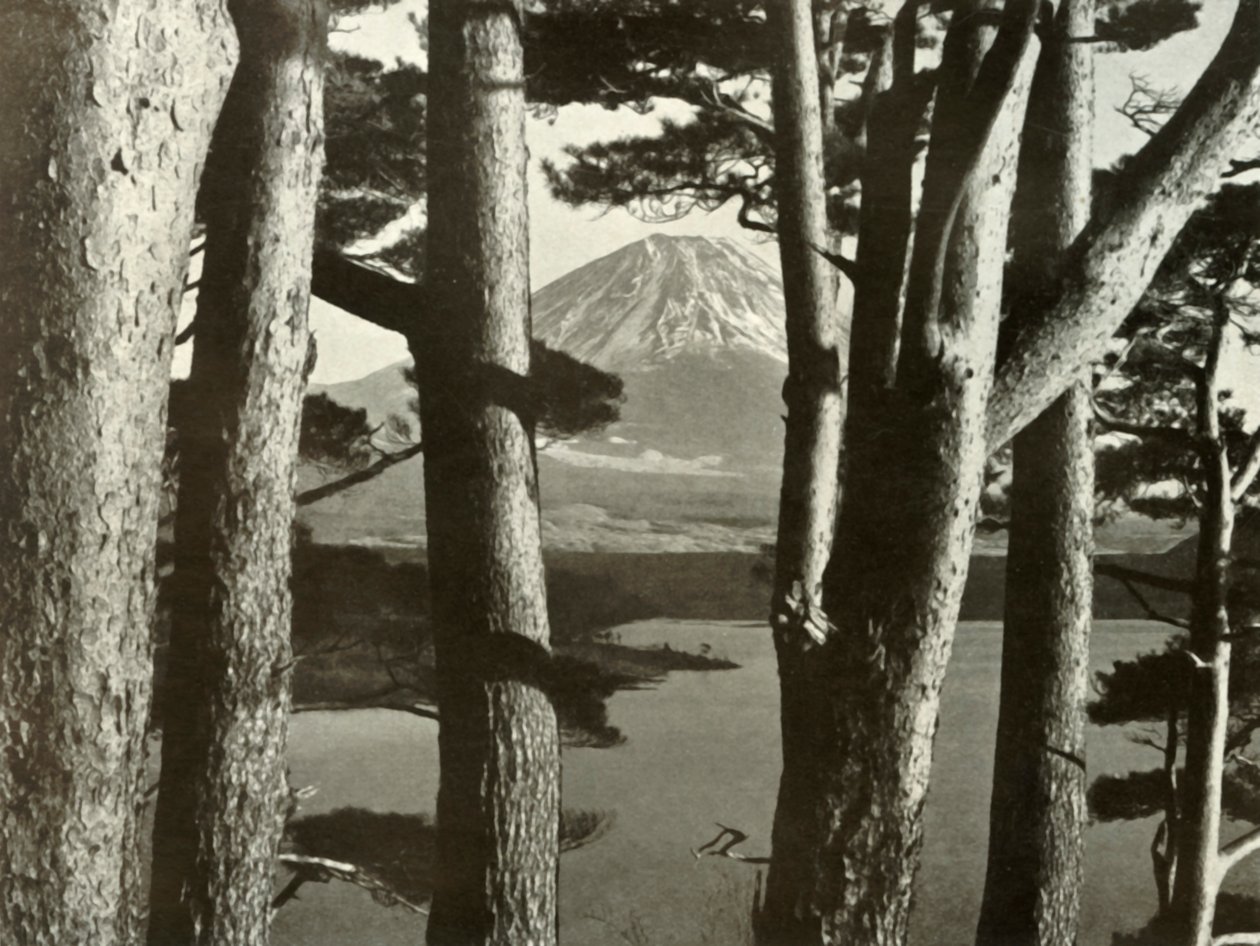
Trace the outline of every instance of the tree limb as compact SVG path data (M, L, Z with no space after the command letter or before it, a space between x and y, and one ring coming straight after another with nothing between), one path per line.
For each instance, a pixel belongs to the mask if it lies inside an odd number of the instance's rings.
M1108 562L1101 556L1095 560L1095 573L1116 579L1122 582L1132 582L1164 590L1190 595L1193 590L1193 581L1157 575Z
M1023 323L1000 362L989 404L988 438L991 451L1002 445L1039 414L1078 378L1081 366L1101 357L1112 334L1141 298L1168 250L1203 198L1214 190L1231 159L1249 138L1260 111L1260 0L1240 0L1234 22L1221 48L1183 104L1119 176L1117 205L1106 220L1095 220L1084 233L1060 277L1057 302Z
M341 478L301 492L296 495L295 502L298 507L304 507L315 503L377 477L386 470L418 455L423 452L423 442L418 442L403 449L385 455L367 467Z
M1231 498L1236 502L1242 499L1252 485L1260 471L1260 427L1257 428L1250 438L1245 452L1243 461L1235 472L1230 484Z
M1219 872L1222 877L1239 862L1260 849L1260 828L1256 828L1226 845L1221 849L1219 857Z
M1236 159L1230 161L1230 166L1229 170L1225 171L1222 176L1226 178L1231 178L1242 174L1251 170L1260 169L1260 158L1242 160Z
M411 912L428 916L428 909L405 898L391 886L357 865L320 857L282 852L278 857L279 862L295 871L295 875L280 893L272 900L272 910L278 909L290 900L294 899L300 886L307 881L326 882L330 879L337 879L363 888L389 902L403 907Z
M408 336L416 334L425 315L426 293L421 285L400 280L385 273L353 262L334 249L320 246L314 253L312 269L312 294L345 311L382 328Z
M1190 628L1190 622L1184 619L1176 618L1165 614L1154 608L1137 588L1133 582L1122 577L1116 576L1121 582L1134 600L1138 603L1149 619L1185 630Z

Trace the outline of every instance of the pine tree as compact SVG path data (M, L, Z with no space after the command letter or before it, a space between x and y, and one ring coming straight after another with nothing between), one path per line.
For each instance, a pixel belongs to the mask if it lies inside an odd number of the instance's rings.
M181 429L179 488L175 527L172 621L160 701L163 747L155 821L149 941L154 946L203 943L264 944L269 941L272 877L288 802L285 761L291 671L289 586L295 466L308 351L307 315L315 207L322 157L322 75L328 13L319 0L253 0L229 5L241 43L241 58L218 124L202 189L206 236L189 391L190 408Z
M76 1L58 4L6 4L0 12L0 28L10 40L0 66L0 111L6 131L0 151L6 221L0 240L0 295L8 311L0 322L0 785L6 803L0 826L0 939L6 943L133 944L141 938L144 912L139 834L151 689L155 554L166 397L175 322L187 261L196 186L237 51L227 12L218 0L182 0L156 8L152 3Z
M530 338L524 72L519 7L481 0L434 0L430 7L429 178L428 283L435 307L411 337L420 379L430 577L436 645L440 774L437 808L437 882L426 936L432 946L547 946L556 942L560 762L556 714L541 683L550 655L533 438L534 418L526 394L530 369Z
M976 944L1048 946L1076 941L1083 873L1085 811L1084 716L1092 603L1093 453L1089 383L1083 378L1014 439L999 716L995 745L987 870ZM1095 20L1093 0L1064 0L1042 37L1044 42L1032 88L1013 208L1011 318L1049 304L1055 265L1087 223L1091 202L1094 90L1092 45L1071 41L1089 31Z

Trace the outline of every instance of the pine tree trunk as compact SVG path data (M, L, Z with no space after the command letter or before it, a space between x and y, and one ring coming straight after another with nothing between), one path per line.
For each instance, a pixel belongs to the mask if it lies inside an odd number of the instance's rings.
M1206 495L1200 512L1195 581L1189 647L1194 663L1190 679L1178 864L1169 916L1176 946L1209 946L1217 896L1221 878L1219 851L1225 743L1229 718L1229 683L1230 653L1228 604L1234 507L1231 492L1231 466L1218 415L1221 350L1231 314L1226 306L1218 305L1214 335L1198 396L1199 433L1203 446Z
M155 824L149 943L153 946L268 943L271 887L288 798L285 763L291 665L289 576L295 469L308 340L307 318L316 195L322 159L322 76L327 13L321 0L233 0L231 10L241 41L241 59L217 127L202 194L207 236L189 388L192 410L180 436L179 491L175 525L174 604L165 678L158 699L164 742Z
M823 851L818 866L817 895L824 943L848 946L898 946L905 942L940 695L965 579L986 448L985 411L996 343L1007 226L1019 135L1032 69L1031 13L1037 4L1007 4L1000 32L993 26L995 5L985 0L958 8L944 48L896 387L876 392L860 414L853 403L848 426L846 484L827 601L840 629L824 652L832 733L822 765ZM992 124L976 126L977 112L988 108ZM955 227L940 227L952 214Z
M1092 606L1093 449L1090 428L1092 409L1087 381L1079 382L1015 438L999 715L995 746L987 874L977 935L977 946L1058 946L1075 942L1079 917L1085 817L1084 705L1088 695L1088 651ZM1045 308L1053 299L1055 264L1088 222L1091 204L1093 89L1092 46L1069 41L1094 29L1094 0L1068 0L1060 6L1034 76L1014 207L1013 320L1024 310Z
M428 285L433 305L413 344L420 371L428 540L441 720L436 883L427 936L432 946L549 946L556 941L559 751L556 717L546 691L550 652L543 574L529 374L530 337L524 83L518 6L483 0L434 0L430 6L429 197Z
M798 921L800 891L809 889L810 845L816 842L812 800L816 793L798 780L811 774L816 747L810 735L819 732L813 723L824 707L804 675L808 661L803 651L822 640L827 624L822 608L822 581L831 550L839 485L840 442L843 413L841 378L844 354L838 314L836 269L818 251L830 246L823 161L823 134L812 5L811 0L792 0L766 9L779 51L773 80L778 238L786 304L789 372L784 388L787 416L771 621L780 675L783 767L772 839L776 854L758 924L759 939L771 943L793 929Z
M0 469L0 798L0 943L98 946L136 943L143 923L139 829L151 689L155 548L172 340L184 277L198 177L235 56L235 40L219 0L169 3L67 1L59 4L7 4L0 8L0 30L9 42L0 63L0 176L4 224L0 233Z

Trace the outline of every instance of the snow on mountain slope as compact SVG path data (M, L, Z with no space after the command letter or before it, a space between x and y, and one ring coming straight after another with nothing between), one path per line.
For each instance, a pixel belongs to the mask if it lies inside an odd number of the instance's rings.
M615 371L638 370L667 363L684 353L755 351L785 363L784 303L780 277L775 269L734 240L653 235L585 265L543 287L533 297L534 333L549 345L602 368Z

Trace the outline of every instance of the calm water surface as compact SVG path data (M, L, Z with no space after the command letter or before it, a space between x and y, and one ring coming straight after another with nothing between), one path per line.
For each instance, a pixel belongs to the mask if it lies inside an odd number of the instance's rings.
M780 763L773 645L763 625L653 621L618 628L622 643L698 650L703 643L742 666L733 671L673 674L657 689L619 693L610 700L611 719L629 742L612 750L577 749L565 751L564 806L612 811L613 827L598 843L563 856L561 875L561 925L565 946L738 944L745 922L756 868L716 858L694 859L689 850L715 835L714 821L740 828L751 836L740 851L766 855ZM983 883L1001 635L998 624L974 623L961 625L944 694L912 937L914 946L971 946ZM346 806L405 812L432 811L437 785L436 723L386 710L300 715L293 724L290 753L294 784L320 788L303 810L315 814ZM1147 850L1156 822L1092 826L1089 832L1082 946L1105 946L1114 931L1137 928L1150 918L1156 904ZM335 883L304 886L300 900L279 912L275 932L276 946L414 946L422 941L421 918L376 904L362 890ZM1139 652L1162 647L1168 628L1145 622L1098 622L1091 661L1096 671ZM1119 728L1090 730L1088 752L1090 776L1158 765L1158 754L1131 742ZM1255 873L1237 880L1255 885Z

